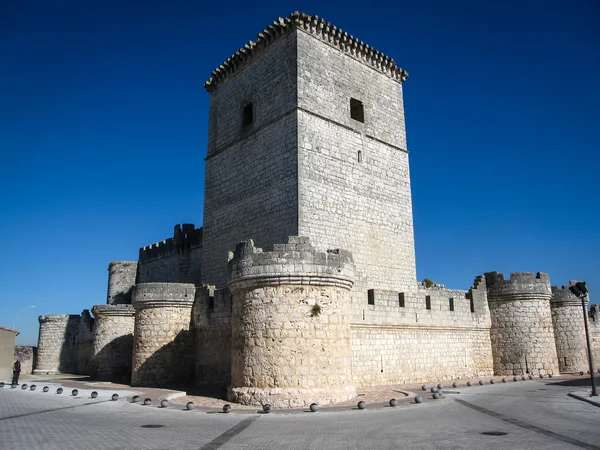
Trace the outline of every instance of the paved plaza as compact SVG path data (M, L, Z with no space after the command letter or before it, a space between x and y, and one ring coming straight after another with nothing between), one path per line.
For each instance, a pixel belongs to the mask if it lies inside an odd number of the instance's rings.
M364 394L372 399L365 410L358 410L353 404L330 407L313 414L307 410L277 411L265 414L254 408L236 408L229 414L222 413L216 403L207 405L198 397L198 408L189 411L184 407L189 397L179 397L168 391L140 389L63 379L24 379L24 383L36 383L36 390L5 387L0 390L0 448L5 449L250 449L374 449L399 448L422 449L506 449L600 449L600 407L569 396L574 390L585 396L585 380L574 378L554 378L471 386L446 389L440 401L431 399L431 393L420 392L413 386L406 396L397 390L400 406L393 408L376 401L377 389ZM134 394L152 398L152 405L146 406L130 402ZM427 401L419 405L414 402L414 394L422 394ZM168 408L160 408L160 399L171 397ZM98 398L90 398L93 387L97 389ZM75 397L70 394L76 386L80 392ZM118 401L110 400L113 393L119 393ZM65 391L60 395L55 392L60 385ZM43 385L49 385L49 392L42 392Z

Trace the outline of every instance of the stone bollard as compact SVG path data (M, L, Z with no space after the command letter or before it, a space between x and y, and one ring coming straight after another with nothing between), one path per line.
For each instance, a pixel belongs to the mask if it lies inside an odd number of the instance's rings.
M319 407L317 403L312 403L310 406L310 411L313 412L317 412L319 409Z
M506 378L502 378L502 383L506 383L507 382Z
M98 397L98 392L94 391L92 391L91 396L90 394L91 398L95 398L94 399Z
M491 379L490 382L490 384L495 384L495 380L493 379Z
M514 376L513 379L514 382L517 382L518 380L517 376Z
M469 386L472 386L472 382L471 381L467 381L466 385L467 383L467 386L471 387Z
M49 387L48 386L44 386L42 390L43 390L44 394L45 393L49 391Z
M415 397L415 403L422 403L423 401L423 397L422 397L419 395Z
M63 392L63 388L61 388L59 387L56 392L58 394L62 394Z
M150 405L151 405L152 401L150 398L146 398L143 403L143 404L147 406Z
M437 385L438 390L439 389L443 389L444 388L443 383L442 385L441 383Z
M263 407L263 412L267 414L271 412L272 408L273 407L269 404L265 404Z
M163 399L160 404L161 406L161 408L167 408L169 404L169 403L167 399Z
M453 382L452 385L453 388L457 388L458 387L458 383L457 382Z
M358 409L360 410L364 410L366 407L366 403L363 401L359 401L357 405Z
M435 387L431 387L430 390L431 393L433 393L437 392L437 388Z
M131 402L134 403L138 403L140 402L140 398L139 395L134 395L132 398Z
M484 385L484 381L482 380L480 380L479 383L479 385Z
M0 388L4 388L5 384L4 382L0 382Z
M429 389L430 388L426 385L423 385L422 388L423 391L428 391Z
M73 389L72 392L72 396L77 396L79 392L78 389Z
M117 401L119 399L119 395L116 393L115 393L111 396L111 400L113 401Z
M36 389L36 385L34 384L30 386L30 390L33 391L37 390Z
M389 405L392 407L396 407L398 405L398 401L394 398L392 398L391 400L390 398Z
M435 399L439 399L440 397L440 396L436 391L434 394L433 392L432 398Z
M22 390L26 390L28 386L27 384L24 384L21 386Z
M192 403L191 401L186 404L186 408L187 410L191 410L195 409L195 405L193 401Z
M231 412L232 408L230 404L225 404L222 409L223 409L223 413L229 413ZM271 406L269 405L264 405L267 406Z

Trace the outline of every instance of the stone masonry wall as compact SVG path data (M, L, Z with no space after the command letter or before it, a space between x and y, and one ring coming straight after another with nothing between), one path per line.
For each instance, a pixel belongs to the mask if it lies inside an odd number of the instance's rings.
M165 387L170 388L187 386L191 381L194 366L190 356L194 354L192 334L190 330L191 310L195 296L195 288L194 284L172 283L149 283L135 285L133 303L135 310L135 323L133 345L132 386Z
M559 288L556 286L552 286L552 298L550 303L559 368L561 373L576 373L588 370L587 347L584 324L583 323L583 309L581 304L581 300L570 292L569 287L575 283L573 280L569 285Z
M132 291L136 281L138 263L130 261L114 261L109 264L108 269L109 274L108 283L107 304L130 304Z
M90 373L96 380L107 381L124 382L129 383L131 376L134 325L135 321L134 315L135 311L133 305L95 305L92 309L95 318L94 327L93 354Z
M430 288L419 286L418 292L399 293L395 291L371 290L364 300L359 312L354 311L352 323L353 372L356 385L398 384L436 379L440 380L492 375L493 369L490 335L490 318L487 300L485 281L479 277L470 291L453 290L438 286ZM425 298L429 296L429 310Z
M206 161L204 215L203 282L221 288L227 285L227 254L241 240L252 238L258 245L266 247L286 240L289 235L296 235L298 230L297 132L296 103L296 66L295 33L290 33L273 43L211 92L209 121L208 154ZM253 122L245 127L242 121L243 107L252 103Z
M600 370L600 304L593 304L590 308L589 315L588 324L590 332L590 337L592 349L592 353L594 358L594 364L597 371Z
M353 254L357 276L354 299L365 298L367 289L382 289L402 292L415 289L416 273L412 208L408 155L406 148L402 84L365 64L340 48L299 30L297 34L298 48L298 120L299 234L310 236L316 249L345 248ZM364 108L364 124L351 118L350 98L361 101Z
M40 327L38 341L38 352L36 366L33 372L35 374L72 373L76 373L78 363L76 341L80 323L80 315L43 315L39 317Z
M308 406L313 402L325 404L348 400L357 393L352 382L350 332L348 309L353 276L353 266L350 254L342 250L329 251L325 253L314 251L306 237L290 237L288 243L276 245L273 251L264 253L250 241L240 243L228 267L230 278L229 284L233 297L232 338L232 381L228 399L246 404L259 405L267 403L279 408Z
M196 229L192 223L174 226L173 237L151 245L140 248L137 280L138 284L157 282L180 283L188 283L201 284L201 265L203 232L202 228Z
M559 372L552 319L550 309L551 288L548 275L544 273L519 272L511 273L510 280L504 280L504 276L495 272L485 273L492 326L491 327L491 338L494 363L494 371L496 375L531 374L555 374Z
M87 309L82 311L79 323L79 329L77 333L75 347L77 370L73 373L89 375L91 370L91 363L93 355L93 343L94 337L93 333L94 325L94 320Z
M222 389L228 387L231 381L231 325L232 301L229 289L216 290L213 285L207 287L197 288L195 301L192 312L192 328L194 332L195 346L195 358L194 381L197 386L214 386Z
M18 359L21 363L22 375L31 374L35 366L35 362L37 355L37 347L29 346L15 346L14 351L13 362Z

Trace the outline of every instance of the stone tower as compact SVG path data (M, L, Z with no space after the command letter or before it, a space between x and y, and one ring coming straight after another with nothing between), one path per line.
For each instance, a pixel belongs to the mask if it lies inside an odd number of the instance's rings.
M490 332L492 349L494 373L498 375L519 375L527 373L533 375L559 374L559 370L554 335L554 330L550 307L551 289L549 278L546 273L512 272L509 279L505 280L504 275L489 271L485 276L491 320L491 328Z
M295 13L273 23L215 70L205 86L210 95L209 137L206 164L202 283L225 287L227 255L239 241L252 238L259 247L271 248L291 236L310 236L316 251L342 247L353 254L356 272L354 295L366 296L367 289L391 289L400 292L416 288L413 224L408 157L406 146L402 84L408 76L393 60L317 16Z

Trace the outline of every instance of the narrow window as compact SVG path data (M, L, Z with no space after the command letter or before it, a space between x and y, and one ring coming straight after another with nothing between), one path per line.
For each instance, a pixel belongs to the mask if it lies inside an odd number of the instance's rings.
M454 311L454 298L449 298L449 309L450 311Z
M468 299L470 300L470 312L473 313L475 312L474 303L473 299L472 298Z
M428 294L426 297L426 308L427 310L431 310L431 298Z
M399 293L398 295L399 303L399 307L405 307L405 294L403 293Z
M242 121L243 127L245 127L253 123L253 103L249 103L244 106L242 113Z
M369 305L373 305L375 304L374 299L374 291L375 290L371 289L369 290L368 291L368 303Z
M364 123L364 107L362 102L356 99L352 98L350 100L350 106L351 118L359 122Z
M362 151L359 150L358 153L358 163L361 163L362 161Z
M209 296L208 299L208 308L210 309L214 309L214 296Z

